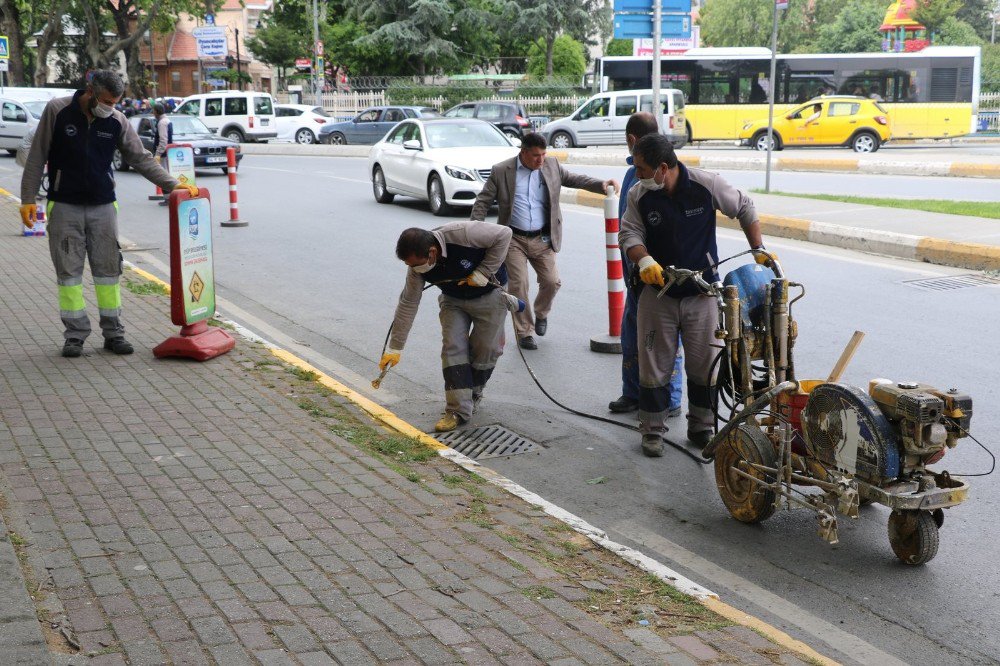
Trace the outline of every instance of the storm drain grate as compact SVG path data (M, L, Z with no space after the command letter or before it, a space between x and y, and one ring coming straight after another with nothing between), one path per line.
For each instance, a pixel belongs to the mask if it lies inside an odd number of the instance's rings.
M983 286L1000 285L1000 277L980 273L953 276L902 281L908 286L927 291L941 291Z
M473 459L493 458L521 454L541 449L539 445L499 425L491 425L468 429L458 430L447 433L439 434L435 436L438 441L459 452Z

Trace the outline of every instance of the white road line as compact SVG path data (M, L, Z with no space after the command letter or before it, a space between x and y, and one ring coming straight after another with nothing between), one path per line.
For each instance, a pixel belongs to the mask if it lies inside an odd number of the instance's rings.
M906 666L906 663L863 640L814 615L802 608L780 597L643 527L632 521L624 521L611 526L610 531L615 532L652 550L658 555L711 581L715 585L726 587L736 595L769 612L862 664L878 664L882 666Z

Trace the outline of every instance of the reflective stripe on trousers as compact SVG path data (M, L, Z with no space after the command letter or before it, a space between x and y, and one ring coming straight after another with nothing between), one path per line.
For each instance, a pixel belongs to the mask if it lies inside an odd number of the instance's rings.
M480 396L503 350L504 342L504 327L507 311L498 289L483 296L468 300L455 298L443 294L439 295L440 319L442 330L442 364L446 397L446 411L457 415L466 420L472 417L473 396Z
M59 202L48 202L48 232L50 253L56 273L61 317L65 328L64 337L84 340L91 333L91 326L84 302L82 280L85 259L89 259L90 267L94 280L102 332L106 339L123 337L124 330L120 320L121 300L119 281L122 270L122 258L117 238L117 203L98 205L76 205Z
M678 330L684 346L684 367L687 375L688 397L688 430L692 432L709 431L714 427L711 405L711 388L715 379L710 376L712 361L719 350L713 347L718 320L717 304L713 298L694 296L679 299L666 296L657 299L658 288L644 286L641 291L638 304L639 380L639 423L642 434L663 434L669 399L669 385L677 349Z

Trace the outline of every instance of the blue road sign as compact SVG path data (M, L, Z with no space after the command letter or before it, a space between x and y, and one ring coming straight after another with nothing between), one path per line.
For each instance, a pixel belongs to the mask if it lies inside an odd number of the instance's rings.
M653 21L651 15L639 14L615 14L614 19L614 39L649 39L653 37ZM691 37L691 20L689 14L664 14L661 18L661 39L686 39Z
M614 13L653 13L653 0L614 0L613 7ZM692 6L692 0L660 0L661 10L664 13L683 13L690 14Z
M9 59L9 44L7 36L0 36L0 59Z

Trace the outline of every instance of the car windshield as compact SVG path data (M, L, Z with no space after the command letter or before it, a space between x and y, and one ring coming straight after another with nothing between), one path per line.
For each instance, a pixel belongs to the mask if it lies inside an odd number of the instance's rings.
M486 123L452 122L433 122L425 125L425 130L428 147L433 148L476 147L510 147L510 143L504 135L492 125Z
M170 114L168 117L172 123L174 135L210 135L211 131L207 127L200 119L190 116Z
M40 119L43 111L48 101L30 101L22 103L28 110L35 119Z

